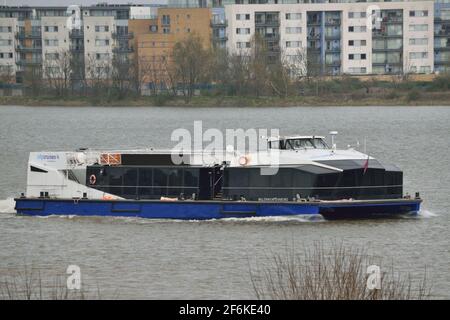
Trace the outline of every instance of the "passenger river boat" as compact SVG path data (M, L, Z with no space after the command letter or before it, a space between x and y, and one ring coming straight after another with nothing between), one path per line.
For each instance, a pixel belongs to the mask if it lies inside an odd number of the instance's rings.
M18 214L44 216L51 215L116 216L169 219L190 219L194 220L245 217L308 215L320 215L327 219L388 217L406 214L417 214L422 201L417 192L414 197L403 194L403 173L397 166L385 163L352 148L337 149L333 142L330 147L322 136L289 136L267 138L268 149L249 153L241 153L230 149L210 156L201 151L182 155L183 162L174 161L173 151L148 149L130 150L104 150L82 149L66 152L32 152L29 157L26 193L15 199L15 208ZM272 174L265 174L264 169L275 169Z

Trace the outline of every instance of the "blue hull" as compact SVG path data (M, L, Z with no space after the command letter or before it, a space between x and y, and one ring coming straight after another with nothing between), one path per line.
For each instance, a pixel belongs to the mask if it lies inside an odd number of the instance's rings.
M56 199L16 198L16 204L15 208L18 214L41 216L56 215L105 216L137 217L159 219L182 219L195 220L216 219L234 217L257 217L303 215L321 215L328 219L345 219L387 217L405 214L415 214L419 211L421 199L375 200L335 202L331 201L315 202L258 202L204 201L170 201L148 200L126 200Z

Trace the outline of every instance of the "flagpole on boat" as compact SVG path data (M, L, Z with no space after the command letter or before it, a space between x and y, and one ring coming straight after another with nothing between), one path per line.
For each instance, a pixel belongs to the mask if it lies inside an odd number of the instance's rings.
M367 142L366 144L367 140L366 142L366 137L364 137L364 153L367 154Z

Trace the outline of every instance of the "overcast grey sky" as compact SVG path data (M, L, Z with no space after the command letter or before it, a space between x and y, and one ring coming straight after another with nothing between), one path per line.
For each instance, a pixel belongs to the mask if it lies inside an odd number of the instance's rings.
M95 4L101 2L107 2L111 4L125 4L129 3L140 4L157 4L166 3L168 0L0 0L0 5L16 6L20 5L37 6L62 6L74 4L83 5L90 5Z

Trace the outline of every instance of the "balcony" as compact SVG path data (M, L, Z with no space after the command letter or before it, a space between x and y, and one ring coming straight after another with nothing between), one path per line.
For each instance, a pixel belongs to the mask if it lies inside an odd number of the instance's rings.
M332 47L330 48L326 48L325 52L326 51L328 53L337 53L341 51L341 48L339 47Z
M313 39L318 40L321 38L321 34L319 33L308 33L307 38L308 39L315 40Z
M280 37L280 35L276 33L269 33L271 34L265 33L267 34L261 34L261 36L262 36L264 40L271 41L279 41Z
M42 59L33 59L31 60L21 59L17 61L16 64L20 66L36 66L42 64Z
M400 62L388 62L386 59L385 61L381 61L380 63L380 61L374 62L371 64L374 66L386 66L384 65L393 66L399 66L403 64Z
M435 65L450 65L450 61L445 59L436 59L435 57L435 62L434 60Z
M26 32L28 33L23 32L19 32L17 33L16 34L16 39L40 39L42 37L40 32Z
M117 47L112 49L113 53L118 54L132 53L134 52L134 48L132 47Z
M212 19L210 25L213 28L226 28L228 25L228 21L225 19Z
M325 62L326 66L340 66L341 64L341 60L334 60L332 61L327 61Z
M112 38L115 39L130 39L134 38L134 33L132 32L127 33L123 32L118 32L120 33L114 32L112 34Z
M218 41L228 41L228 37L226 35L216 36L218 35L213 35L212 39L217 42Z
M74 29L69 32L69 37L75 39L75 38L79 38L80 39L84 37L84 31L81 29Z
M383 32L379 30L373 30L372 35L373 38L403 38L403 35L401 34L388 34L387 32Z
M397 51L403 52L403 47L401 46L397 48L385 48L387 47L381 48L372 48L372 52L382 52L380 53L385 52L399 52Z
M20 45L19 44L16 48L16 51L23 52L40 52L42 51L42 47L38 46L32 47L27 47Z
M341 19L333 18L335 19L327 19L325 23L326 26L339 26L341 23Z
M278 19L260 19L256 19L255 24L257 26L270 26L279 27L280 23Z
M341 34L339 33L336 33L332 34L326 34L325 37L326 40L337 40L341 38Z
M401 16L389 16L387 17L383 17L382 19L382 23L389 24L394 24L403 23L403 17Z
M436 37L448 37L450 34L450 28L448 29L444 29L436 30L436 28L434 34L435 36Z
M321 20L313 19L308 19L307 24L307 26L321 26L322 22L321 24Z
M84 46L80 45L78 46L70 46L70 51L74 53L79 53L84 52Z

